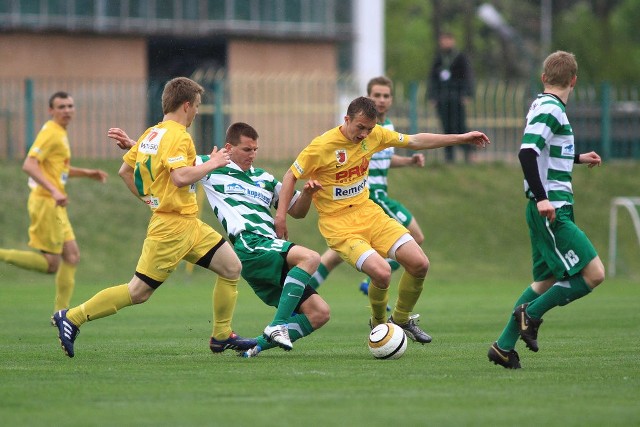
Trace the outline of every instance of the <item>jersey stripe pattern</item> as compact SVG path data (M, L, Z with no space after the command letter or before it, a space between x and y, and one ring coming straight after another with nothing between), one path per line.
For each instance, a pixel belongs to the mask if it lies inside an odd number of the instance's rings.
M201 179L205 192L217 218L225 230L230 240L234 243L239 234L243 232L250 232L273 239L277 238L271 209L277 207L278 198L282 184L272 175L261 169L252 167L245 172L232 162L227 166L213 170L210 174ZM200 155L196 160L196 165L208 160L209 156ZM292 198L290 206L294 204L300 193L296 192Z
M393 147L389 147L372 155L369 165L369 177L368 184L371 191L372 189L372 194L376 194L379 190L384 191L384 195L387 193L388 185L387 178L389 169L391 166L391 159L394 154L395 150ZM384 122L380 125L385 128L393 131L394 127L391 121L387 117Z
M574 135L566 114L564 103L555 96L550 94L539 94L532 104L526 118L527 122L522 140L521 149L533 149L538 153L537 162L541 181L549 200L556 209L564 205L573 204L572 173L575 152ZM524 184L526 197L534 198L525 179Z

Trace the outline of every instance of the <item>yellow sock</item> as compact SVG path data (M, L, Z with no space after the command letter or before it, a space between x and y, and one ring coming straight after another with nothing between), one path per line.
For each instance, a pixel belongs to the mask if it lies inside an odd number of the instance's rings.
M49 267L47 260L42 254L30 251L22 251L10 249L0 249L0 259L8 263L24 269L31 270L43 273L47 273Z
M374 282L371 282L368 289L368 295L371 308L372 316L372 320L373 326L377 326L379 324L386 323L387 320L386 315L386 309L388 302L389 297L388 294L388 289L382 289L377 286Z
M213 305L213 327L212 336L217 340L222 341L228 339L232 331L231 323L238 295L237 286L239 279L229 279L219 276L214 286L212 299Z
M120 309L132 305L132 302L127 283L105 289L99 292L87 301L80 305L71 309L67 313L67 318L78 327L86 322L109 316L114 314Z
M56 291L54 302L54 312L69 307L71 298L75 287L75 273L78 266L62 262L57 272L55 281Z
M394 321L400 324L408 323L409 316L413 310L422 292L425 278L417 278L404 271L399 282L398 297L397 303L392 315Z

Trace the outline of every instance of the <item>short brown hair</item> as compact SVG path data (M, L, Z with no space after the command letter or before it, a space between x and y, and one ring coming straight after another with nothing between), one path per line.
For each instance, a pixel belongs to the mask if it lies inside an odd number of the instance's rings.
M49 99L49 108L53 108L53 104L55 99L59 98L62 99L66 99L70 98L70 94L64 91L58 91L51 95Z
M162 94L162 102L163 114L166 114L177 111L184 102L195 103L197 95L202 95L204 92L204 88L196 82L186 77L178 77L171 80L166 83Z
M367 87L367 95L371 95L372 88L376 85L389 87L389 88L392 94L393 92L393 82L388 78L384 76L381 76L373 78L368 82Z
M241 122L237 122L228 127L226 133L225 142L230 144L236 147L240 142L240 137L243 136L247 137L253 140L257 140L259 137L257 131L253 127L248 124Z
M368 119L376 120L378 115L375 103L371 98L361 96L353 100L349 105L347 109L347 115L350 119L354 119L356 115L361 114Z
M574 54L564 51L556 51L548 56L544 61L543 66L543 72L545 76L545 83L552 86L556 86L565 88L569 86L573 77L577 75L578 66Z

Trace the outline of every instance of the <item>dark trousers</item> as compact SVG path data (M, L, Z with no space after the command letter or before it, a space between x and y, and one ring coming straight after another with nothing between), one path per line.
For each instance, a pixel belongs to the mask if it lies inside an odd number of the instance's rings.
M458 134L467 132L466 123L466 112L463 102L459 99L446 99L437 101L437 111L443 127L443 133L448 134ZM449 163L454 162L454 149L457 147L449 146L444 148L445 152L445 161ZM465 144L460 146L464 153L465 160L468 164L470 160L472 145Z

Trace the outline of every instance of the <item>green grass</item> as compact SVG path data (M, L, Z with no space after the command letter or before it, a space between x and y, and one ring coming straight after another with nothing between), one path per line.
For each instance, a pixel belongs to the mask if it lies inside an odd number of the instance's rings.
M392 186L396 197L406 202L423 226L432 268L416 311L422 313L422 325L435 339L425 347L412 343L399 361L375 361L366 348L368 310L365 298L356 291L361 275L342 265L320 290L332 308L332 319L324 328L299 342L289 354L275 348L247 361L228 353L213 355L206 344L211 330L211 273L197 268L191 275L179 270L146 304L122 310L118 315L86 324L77 341L75 359L66 358L58 346L55 329L48 325L53 295L53 278L0 264L0 418L4 425L148 425L385 426L443 425L627 426L640 424L640 318L639 253L628 219L621 216L621 256L618 278L608 280L587 298L548 313L540 332L541 351L535 354L518 345L524 370L510 371L489 363L485 352L501 331L513 302L530 279L528 242L524 223L520 171L512 165L485 165L474 167L429 166L426 170L394 171ZM82 253L74 302L80 303L105 287L130 280L143 239L148 212L142 204L137 204L116 176L117 162L99 163L113 175L105 187L85 180L71 181L71 214ZM609 200L614 196L637 195L637 164L617 164L590 171L576 171L577 222L586 230L606 262ZM0 246L26 248L26 184L18 165L3 162L0 168L7 203L0 206ZM233 328L245 335L258 334L273 313L242 283ZM324 249L312 216L304 221L289 220L292 238L319 251ZM207 207L205 220L215 223Z

